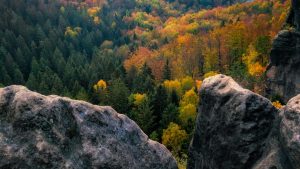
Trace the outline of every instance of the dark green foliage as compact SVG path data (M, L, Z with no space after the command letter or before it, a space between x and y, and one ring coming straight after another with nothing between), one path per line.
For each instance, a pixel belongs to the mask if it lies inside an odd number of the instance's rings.
M9 1L3 0L0 4L2 12L0 16L0 74L1 72L0 83L5 85L16 84L26 85L31 89L46 94L54 94L67 95L72 97L86 100L92 98L92 85L100 79L110 80L113 78L125 79L125 71L122 65L122 58L115 57L115 50L126 43L121 35L121 29L125 29L127 26L122 20L122 15L125 15L125 10L120 6L108 7L118 9L120 16L116 16L107 9L102 11L99 15L102 18L109 18L103 20L100 25L94 24L92 18L82 11L73 6L65 6L64 12L60 11L61 4L56 1L47 2L43 0L23 1L13 0ZM74 28L79 27L81 30L78 36L72 37L65 35L66 27ZM109 49L100 49L100 44L106 40L112 41L113 46ZM112 31L110 28L113 22L119 25L123 25ZM128 7L133 9L134 5L128 2Z
M261 36L259 37L258 37L255 43L255 47L257 51L260 55L260 60L258 60L259 62L260 63L265 66L268 64L269 54L270 51L272 46L271 43L272 43L271 38L270 36Z
M126 76L126 82L128 86L132 91L133 89L134 83L133 83L137 76L137 68L135 66L131 66Z
M162 119L160 121L160 125L161 129L166 129L171 121L172 122L178 123L178 117L179 111L177 106L171 103L172 104L167 105L165 109L162 114Z
M166 80L171 80L171 71L169 63L169 61L167 58L165 65L164 64L163 74L163 78L161 79Z
M173 89L170 95L169 94L169 99L170 103L175 104L173 105L179 106L179 97L176 91L174 90Z
M161 121L163 112L167 106L168 104L168 95L166 89L161 85L159 85L156 89L154 94L152 104L154 109L153 110L153 114L155 119L154 126L155 129L158 129L160 124L158 123Z
M134 80L133 87L133 91L137 93L151 93L154 89L155 84L154 81L154 75L153 77L152 72L150 68L151 67L148 67L146 63L145 63L141 69L137 76Z
M142 104L132 110L132 114L133 118L141 128L147 135L149 135L154 131L153 126L153 124L155 120L153 114L153 108L150 103L150 101L151 100L147 99L146 100L142 102Z
M108 96L109 94L108 100L108 104L112 106L117 112L125 114L128 113L129 106L128 99L130 92L126 85L125 84L121 79L117 79L112 81L111 85L109 85L108 90Z

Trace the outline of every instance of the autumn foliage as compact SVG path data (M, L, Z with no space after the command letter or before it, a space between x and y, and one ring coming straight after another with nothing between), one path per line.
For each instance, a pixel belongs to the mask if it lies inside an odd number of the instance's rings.
M119 112L124 113L136 122L149 137L164 144L175 154L177 159L185 160L188 146L193 134L195 121L201 101L198 96L203 80L217 74L225 74L231 76L245 87L264 95L264 73L269 62L269 55L272 45L272 40L282 27L288 14L290 0L254 0L239 4L231 3L245 0L232 0L228 6L216 6L224 5L225 0L212 1L186 0L175 1L171 0L69 0L48 1L44 0L32 0L28 1L10 0L9 3L0 3L0 8L5 9L0 17L0 86L15 84L25 85L31 89L46 94L58 94L100 105L109 105ZM274 107L281 108L280 102L273 102Z

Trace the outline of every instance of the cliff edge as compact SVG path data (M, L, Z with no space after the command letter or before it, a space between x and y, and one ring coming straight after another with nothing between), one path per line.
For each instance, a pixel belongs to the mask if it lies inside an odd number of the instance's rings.
M217 75L204 80L200 92L200 100L199 111L196 122L196 126L194 136L189 149L188 169L283 169L299 169L300 153L300 95L297 96L290 100L286 106L280 110L276 109L269 100L261 96L241 87L230 77L223 75Z
M175 160L167 149L162 145L149 139L142 131L137 124L124 115L116 113L111 107L103 107L97 106L81 101L77 101L66 98L55 96L44 96L31 91L24 87L20 86L11 86L0 89L0 168L17 168L28 169L33 167L38 168L68 168L73 169L94 168L117 169L176 169L177 165Z

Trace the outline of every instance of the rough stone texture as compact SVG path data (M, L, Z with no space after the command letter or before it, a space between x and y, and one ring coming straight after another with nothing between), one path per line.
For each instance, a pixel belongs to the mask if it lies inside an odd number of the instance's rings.
M188 167L190 169L244 169L253 167L256 162L262 157L264 152L268 147L268 139L273 129L273 125L276 120L276 115L277 111L272 105L270 101L263 97L241 87L230 77L223 75L218 75L204 80L200 92L200 99L201 104L199 108L199 113L196 122L196 127L194 137L191 143L189 156Z
M287 105L282 109L282 113L283 117L281 122L280 131L280 140L281 140L284 152L286 153L291 164L294 169L299 169L300 167L300 94L289 101Z
M295 96L300 93L300 0L291 0L292 4L289 15L287 19L286 25L294 27L295 29L281 31L274 40L273 45L270 56L270 63L267 69L266 76L267 74L267 88L266 90L268 97L281 97L283 102L287 102L291 98Z
M270 63L267 69L266 76L267 74L267 89L266 91L268 96L271 97L278 96L282 98L285 103L291 98L300 93L300 47L300 33L294 30L289 31L285 30L279 33L275 39L273 43L273 47L271 51L270 59Z
M223 75L217 75L204 80L200 92L200 98L201 102L197 119L195 133L189 149L188 169L300 169L300 95L293 98L280 111L273 107L270 101L263 97L241 87L230 77Z
M149 139L134 122L124 115L116 113L112 108L95 106L81 101L76 101L66 98L55 96L44 96L30 91L24 87L18 86L10 86L5 88L0 89L0 168L15 169L20 168L24 169L28 168L63 168L82 169L86 168L117 169L176 169L177 165L170 152L162 145Z

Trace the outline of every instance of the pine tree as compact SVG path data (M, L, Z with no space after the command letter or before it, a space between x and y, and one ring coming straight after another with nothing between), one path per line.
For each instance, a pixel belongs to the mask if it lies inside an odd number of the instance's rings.
M26 83L26 85L29 89L33 90L37 90L39 87L39 83L38 85L37 80L34 74L35 73L30 73L29 77Z
M89 97L87 93L84 88L81 87L77 93L76 92L75 99L81 100L88 101Z
M53 73L51 82L52 86L51 84L52 88L51 89L51 94L55 94L60 95L63 91L63 84L61 80L56 73Z
M163 76L162 80L164 81L165 80L171 80L171 71L169 63L169 60L167 59L163 69Z
M108 102L117 112L122 113L128 113L128 108L129 102L128 104L129 91L127 87L124 82L120 79L115 79L117 80L113 80L111 85L108 88L108 96L109 94Z
M153 125L154 121L153 110L152 105L151 107L149 99L147 99L141 103L142 104L138 106L136 110L134 110L134 114L136 118L136 120L138 124L144 132L148 135L150 135L153 131Z
M178 117L179 113L179 109L178 108L175 104L172 103L167 106L166 107L162 114L162 118L160 122L160 131L162 131L162 129L166 129L168 126L170 122L178 123L179 122Z
M159 85L156 89L155 94L154 94L152 103L153 107L153 113L155 120L154 124L154 128L157 129L159 127L159 123L162 117L163 112L166 107L167 107L168 103L168 95L166 89L161 85Z
M135 66L131 66L127 74L126 75L126 84L128 85L129 89L133 90L133 84L135 83L133 83L137 76L137 68Z
M169 97L170 102L177 106L179 105L179 97L176 91L174 90L173 89Z
M63 74L66 63L63 57L63 55L59 49L57 48L56 48L53 54L52 59L52 64L54 68L54 71L61 75L62 74Z
M1 66L0 69L0 76L1 74L0 79L0 83L1 83L6 86L7 85L11 84L12 83L12 79L11 78L8 74L4 66ZM0 61L0 65L4 65L1 63Z
M152 73L151 68L147 66L146 62L141 69L141 70L137 77L135 78L133 87L133 91L135 91L137 93L151 93L154 89L154 85L155 85L154 81L154 77Z

